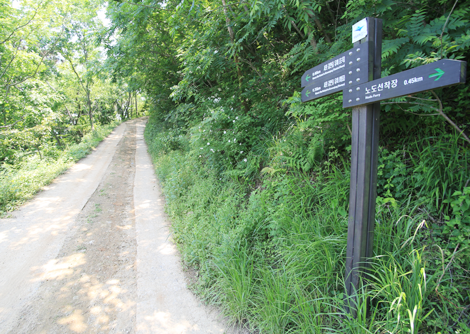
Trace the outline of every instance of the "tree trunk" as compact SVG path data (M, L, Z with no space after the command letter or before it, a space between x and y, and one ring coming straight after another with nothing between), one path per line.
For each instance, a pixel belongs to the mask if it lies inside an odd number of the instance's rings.
M136 117L138 117L138 103L137 96L137 92L135 92L135 103Z
M91 128L91 131L94 131L93 117L92 114L92 107L90 97L90 93L88 89L87 90L87 101L89 112L88 111L90 124Z
M61 147L62 145L61 141L60 140L60 139L55 132L56 131L52 129L51 132L53 136L57 142L58 146Z
M133 105L132 100L132 92L129 92L129 103L130 117L132 120L132 109Z
M76 100L78 104L78 112L77 119L79 119L81 115L81 105L78 99L78 97Z
M331 44L331 40L329 36L323 28L322 24L321 23L317 17L313 17L314 21L316 24L318 28L324 35L325 39L327 42L327 43Z
M234 58L236 66L239 84L240 95L240 99L246 113L249 111L246 101L243 100L242 95L242 78L239 61L238 56L239 55L235 54ZM228 16L226 1L222 0L224 15L225 13L227 27L232 44L234 44L234 33L232 27L230 26L231 22Z

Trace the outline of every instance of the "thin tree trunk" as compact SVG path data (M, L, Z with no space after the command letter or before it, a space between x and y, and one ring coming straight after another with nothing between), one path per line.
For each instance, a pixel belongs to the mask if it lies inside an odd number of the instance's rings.
M87 101L89 112L89 118L91 129L91 131L94 131L94 126L92 112L92 107L90 97L90 93L88 89L87 90Z
M130 117L132 120L132 110L133 106L132 99L132 92L129 92L129 103Z
M309 29L309 34L311 37L309 40L310 43L315 53L318 54L317 43L312 31L311 30L309 26L308 31Z
M325 32L321 23L317 17L313 17L314 20L318 28L324 35L326 41L331 44L331 40L328 34L327 35L326 30Z
M139 116L138 113L138 105L137 92L135 92L135 106L136 114L137 118Z
M53 136L57 142L58 146L62 146L62 144L59 137L57 135L54 130L51 130L51 132Z
M238 56L239 55L235 54L234 58L236 66L238 78L239 83L240 97L241 102L244 107L246 113L249 111L247 106L246 101L243 100L242 95L242 77L239 62ZM229 17L228 15L226 1L222 0L224 14L226 18L226 21L227 27L230 37L231 42L234 44L234 33L232 27L230 26L231 22Z

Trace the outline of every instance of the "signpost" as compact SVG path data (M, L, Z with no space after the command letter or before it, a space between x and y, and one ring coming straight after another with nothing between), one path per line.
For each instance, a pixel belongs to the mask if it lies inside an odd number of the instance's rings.
M466 63L461 61L447 59L424 65L380 79L359 85L353 89L348 89L344 90L343 99L343 107L346 108L364 104L402 96L465 82L466 74Z
M341 91L346 87L369 81L368 80L369 52L370 48L367 43L355 48L351 49L328 61L305 72L301 80L302 87L305 87L302 93L302 102L304 102Z
M368 17L355 24L352 29L354 47L336 57L305 72L302 78L302 103L343 90L343 108L352 108L352 136L350 193L345 281L347 293L346 311L355 315L355 292L359 289L361 271L367 268L367 259L372 256L375 214L380 107L380 101L456 84L465 83L466 75L466 62L446 59L398 73L381 79L382 20Z

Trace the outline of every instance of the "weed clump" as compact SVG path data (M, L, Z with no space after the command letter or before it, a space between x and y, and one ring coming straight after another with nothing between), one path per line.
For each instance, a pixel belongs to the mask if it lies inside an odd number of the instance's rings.
M456 144L457 136L444 134L423 140L414 140L402 149L380 148L378 188L374 252L355 303L350 305L358 311L356 319L345 313L344 275L348 218L349 176L349 160L333 148L326 148L322 158L312 156L309 166L292 164L280 154L300 140L294 134L265 141L247 155L259 153L257 168L252 166L254 158L243 168L235 162L230 169L222 158L218 165L211 150L201 145L191 134L168 129L151 116L145 135L166 199L175 239L181 251L184 263L198 271L198 281L193 287L206 301L219 305L232 321L262 333L435 333L465 332L469 322L468 312L469 300L468 246L462 234L469 225L467 217L469 193L465 183L468 179L468 148Z
M14 210L19 206L32 197L46 185L51 183L57 176L63 173L76 162L90 153L116 126L119 122L114 122L110 124L102 126L96 126L95 130L85 135L82 139L80 143L70 145L63 150L55 150L51 153L42 155L31 155L26 157L19 162L12 166L4 163L0 168L0 215L5 215L9 212Z

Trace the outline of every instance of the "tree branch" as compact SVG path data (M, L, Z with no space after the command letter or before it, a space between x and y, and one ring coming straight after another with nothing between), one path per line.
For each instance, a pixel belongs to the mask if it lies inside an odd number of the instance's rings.
M26 23L25 24L18 27L14 29L11 33L6 39L1 42L0 43L0 44L4 44L6 42L13 36L15 32L24 27L30 24L37 14L40 6L42 4L42 0L41 2L37 8L36 9L31 19Z
M430 106L426 104L414 102L402 101L398 102L386 102L381 104L406 104L419 105L427 107L434 110L438 111L438 109L434 107ZM422 114L425 115L430 115L428 114ZM439 115L437 114L432 114L435 115ZM410 113L412 113L411 111Z
M442 59L443 46L442 39L444 33L445 27L446 27L450 17L458 2L458 0L456 0L447 18L442 30L441 34L439 38L441 43L441 53L440 58Z
M432 90L431 91L431 92L435 97L437 100L439 104L439 108L438 110L441 116L445 118L449 124L450 124L463 136L466 141L470 144L470 139L464 132L464 131L457 126L443 111L443 108L441 100L439 98L436 93Z
M161 7L151 6L142 4L127 2L129 1L117 0L112 0L119 3L125 3L131 5L139 6L153 9L161 9Z
M293 20L291 21L293 28L294 26L294 28L298 33L301 37L303 40L305 37L305 36L299 29Z
M10 61L6 66L1 75L0 74L0 79L3 78L3 77L8 69L9 67L10 69L11 65L16 57L18 53L21 42L21 40L20 40L17 47L16 48L15 52Z
M22 118L18 120L12 124L7 125L3 126L0 126L0 128L8 128L12 127L16 124L24 119L23 116Z

